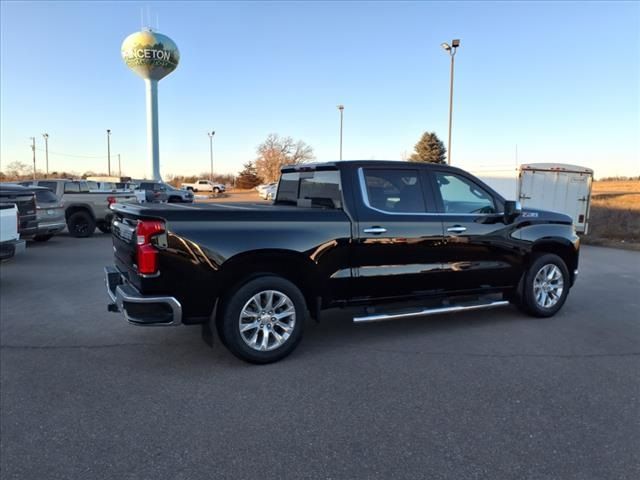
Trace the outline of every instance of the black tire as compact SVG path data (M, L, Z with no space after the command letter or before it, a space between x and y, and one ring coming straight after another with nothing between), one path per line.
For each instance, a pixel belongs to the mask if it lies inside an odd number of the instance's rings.
M217 328L221 341L235 356L250 363L263 364L275 362L287 356L296 348L302 337L304 326L308 316L307 306L304 297L299 289L291 282L279 276L266 274L251 279L232 292L223 302L222 308L217 320ZM277 341L275 334L283 338L288 334L277 324L267 325L250 330L246 335L251 337L251 332L255 332L256 338L264 340L266 328L270 328L267 337L267 342L274 341L269 350L263 351L251 347L244 339L240 331L241 313L246 305L254 296L267 291L275 291L287 298L292 304L294 310L293 325L288 335L281 345L276 347ZM256 318L255 323L262 321ZM291 323L291 317L287 320ZM276 314L274 309L272 315Z
M570 287L570 277L568 269L563 260L558 256L554 254L542 254L534 258L524 277L523 281L522 290L518 305L522 310L531 315L537 317L550 317L556 314L562 307L566 300ZM561 275L562 285L562 291L558 294L557 290L553 293L555 289L559 284L558 280L549 280L547 276L541 271L546 268L553 272L559 271ZM538 293L536 293L536 278L539 274L546 280L551 290L545 293L544 288L538 288ZM541 299L543 304L545 297L553 301L552 305L547 306L541 305ZM553 267L557 267L555 271Z
M220 189L216 187L213 189L213 193L217 195L220 193Z
M181 203L181 198L177 196L172 196L168 198L168 203Z
M111 232L111 223L103 222L97 224L97 228L103 233L107 234Z
M67 227L71 236L78 238L85 238L93 235L96 227L96 223L92 216L87 211L79 211L70 215L67 221Z
M34 241L41 242L45 242L49 240L53 237L53 234L46 234L44 235L35 235L33 239Z

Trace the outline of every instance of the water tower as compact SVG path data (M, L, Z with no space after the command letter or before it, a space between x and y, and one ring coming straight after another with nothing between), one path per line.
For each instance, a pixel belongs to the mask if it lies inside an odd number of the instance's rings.
M147 124L147 146L148 158L152 167L152 179L161 181L159 158L158 117L158 81L173 72L179 63L179 52L175 43L167 36L154 32L150 28L130 35L123 42L121 48L122 57L127 66L144 79L146 92Z

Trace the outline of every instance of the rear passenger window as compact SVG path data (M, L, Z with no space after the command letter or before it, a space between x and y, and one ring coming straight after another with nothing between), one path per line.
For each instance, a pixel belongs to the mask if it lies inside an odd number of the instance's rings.
M64 193L78 193L80 192L80 188L79 183L75 182L66 182L64 186Z
M426 206L423 191L418 170L400 169L364 169L363 174L366 197L365 204L374 209L389 213L426 213Z

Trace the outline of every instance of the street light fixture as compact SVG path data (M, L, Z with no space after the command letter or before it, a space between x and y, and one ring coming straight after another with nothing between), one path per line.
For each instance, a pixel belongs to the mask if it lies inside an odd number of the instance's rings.
M340 134L339 155L339 159L342 160L343 158L343 117L344 105L340 104L336 106L340 112Z
M206 134L209 136L210 142L210 181L213 182L213 139L215 135L215 131L211 131Z
M441 44L441 47L449 54L451 59L450 72L450 90L449 113L449 124L448 139L447 162L450 166L451 162L451 146L452 124L453 98L454 72L454 60L457 48L460 46L460 39L453 39L450 46L447 42Z
M108 176L111 176L110 157L110 140L111 130L109 129L106 130L107 134L107 139L108 159Z
M42 135L45 141L45 153L46 163L45 178L47 178L49 173L48 164L48 142L49 134L47 133L43 133Z

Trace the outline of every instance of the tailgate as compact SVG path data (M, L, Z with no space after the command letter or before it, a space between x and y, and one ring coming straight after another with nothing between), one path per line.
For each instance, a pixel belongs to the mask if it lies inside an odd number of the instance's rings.
M165 222L163 218L149 208L135 204L114 204L110 208L113 214L113 219L111 225L115 265L120 272L140 291L157 283L158 275L142 275L138 273L137 242L137 226L139 220L157 220Z
M123 217L116 214L112 223L112 237L115 261L117 267L125 276L131 280L133 276L137 276L136 257L136 228L137 220Z

